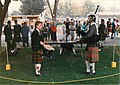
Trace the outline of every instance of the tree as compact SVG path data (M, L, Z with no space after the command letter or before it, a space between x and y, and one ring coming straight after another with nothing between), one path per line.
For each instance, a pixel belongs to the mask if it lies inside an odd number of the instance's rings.
M50 11L52 18L53 21L56 21L57 12L58 8L58 4L59 0L55 0L54 5L53 11L50 5L49 0L46 0L49 8L50 10Z
M0 1L0 47L1 45L1 40L2 28L5 17L8 10L8 7L11 1L12 0L5 0L3 5L1 1L1 0Z
M90 0L85 0L80 3L81 2L70 0L69 1L67 0L63 1L62 3L62 0L59 4L58 11L59 16L63 15L61 16L65 17L69 16L70 17L77 17L81 16L86 17L89 12L94 12L96 7L95 3L94 3ZM102 8L100 4L99 4L100 6L99 11L103 9L100 8ZM96 2L98 3L100 2Z
M86 0L82 8L83 8L82 12L83 10L82 15L82 16L86 17L87 14L91 12L95 11L95 7L96 7L94 3L89 0Z
M21 0L21 1L23 5L21 5L20 10L22 14L27 15L36 15L41 13L45 10L46 2L43 0Z
M58 8L59 11L58 12L60 16L62 15L64 17L76 17L81 15L81 7L82 7L80 3L74 1L68 0L70 1L66 0L64 2L60 2L59 5L59 10Z
M73 15L70 13L72 12L71 8L71 4L70 1L66 0L64 2L60 2L59 4L58 11L59 16L61 16L61 15L65 17Z

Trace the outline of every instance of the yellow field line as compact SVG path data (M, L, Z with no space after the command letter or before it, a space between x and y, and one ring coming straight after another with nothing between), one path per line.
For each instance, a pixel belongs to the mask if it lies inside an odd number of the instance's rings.
M18 82L28 83L32 83L36 84L34 83L39 84L62 84L69 83L78 82L91 80L95 80L100 79L107 78L115 76L120 75L120 73L115 73L117 74L113 74L105 76L98 77L90 78L83 79L77 80L71 80L59 82L41 82L35 81L23 80L10 78L6 77L0 76L1 79L10 80Z

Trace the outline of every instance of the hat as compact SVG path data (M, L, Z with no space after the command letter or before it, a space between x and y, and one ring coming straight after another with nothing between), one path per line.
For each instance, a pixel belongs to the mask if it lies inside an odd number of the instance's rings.
M111 18L108 18L108 20L111 20Z
M96 18L95 14L91 13L89 14L88 15L88 16L91 20L95 22Z
M104 19L101 19L101 21L104 21Z
M14 20L14 22L17 22L17 20Z
M11 21L6 22L9 24L11 24Z
M116 17L114 17L113 19L115 22L116 18Z

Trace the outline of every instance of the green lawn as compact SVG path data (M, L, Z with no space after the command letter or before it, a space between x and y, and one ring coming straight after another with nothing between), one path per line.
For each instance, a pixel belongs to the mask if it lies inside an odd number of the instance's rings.
M19 50L17 55L11 56L9 57L11 68L11 70L10 71L6 71L5 66L6 68L6 55L4 51L1 55L0 53L0 84L23 84L40 83L44 83L50 84L48 83L61 84L120 84L120 69L119 71L120 63L120 55L119 57L116 53L115 58L115 62L117 62L117 67L115 68L111 68L112 56L112 47L104 47L100 53L100 61L96 63L96 75L93 76L84 74L85 68L84 57L81 56L80 52L80 48L78 47L75 48L77 52L77 56L73 56L73 54L65 51L63 55L62 56L58 56L59 54L59 50L56 46L54 53L53 52L54 58L52 59L44 59L42 70L43 70L44 74L39 77L36 77L34 74L34 69L32 61L32 53L31 49L26 48L22 49ZM4 48L0 48L1 51Z

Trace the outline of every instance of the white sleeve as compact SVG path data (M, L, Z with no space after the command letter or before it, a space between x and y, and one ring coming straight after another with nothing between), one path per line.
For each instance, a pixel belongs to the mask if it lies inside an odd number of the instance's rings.
M71 36L70 34L67 38L68 41L71 41Z

